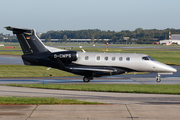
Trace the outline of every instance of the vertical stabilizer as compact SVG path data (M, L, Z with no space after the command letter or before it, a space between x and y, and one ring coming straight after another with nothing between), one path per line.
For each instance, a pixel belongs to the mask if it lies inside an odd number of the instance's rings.
M4 27L8 30L13 31L13 34L16 34L17 37L19 42L24 54L29 54L33 53L46 52L48 51L44 44L41 41L37 36L35 30L33 29L16 28L11 27Z

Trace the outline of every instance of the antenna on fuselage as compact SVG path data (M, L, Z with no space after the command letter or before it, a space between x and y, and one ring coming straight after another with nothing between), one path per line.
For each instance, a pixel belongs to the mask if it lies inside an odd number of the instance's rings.
M50 67L48 68L46 69L49 70L52 68Z
M82 48L83 53L85 53L87 52L83 49Z

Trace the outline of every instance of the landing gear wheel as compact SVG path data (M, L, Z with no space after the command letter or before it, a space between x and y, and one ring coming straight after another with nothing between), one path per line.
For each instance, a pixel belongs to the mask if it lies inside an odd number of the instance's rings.
M157 78L156 80L158 84L159 83L161 82L161 78Z
M159 83L161 82L161 78L159 77L161 77L158 73L158 76L156 78L156 82Z
M85 82L89 82L90 80L90 78L88 77L84 77L83 80Z

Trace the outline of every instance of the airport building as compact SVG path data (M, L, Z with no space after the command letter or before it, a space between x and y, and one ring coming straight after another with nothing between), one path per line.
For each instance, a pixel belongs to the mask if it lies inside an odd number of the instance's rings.
M69 39L67 39L67 42L88 42L92 42L92 39L72 39L69 41ZM111 39L94 39L94 42L101 41L109 41ZM60 39L51 39L51 42L59 42ZM45 42L45 39L41 39L42 42Z
M167 45L176 44L180 45L180 34L172 34L171 36L171 32L169 29L169 40L162 40L158 43L162 45Z

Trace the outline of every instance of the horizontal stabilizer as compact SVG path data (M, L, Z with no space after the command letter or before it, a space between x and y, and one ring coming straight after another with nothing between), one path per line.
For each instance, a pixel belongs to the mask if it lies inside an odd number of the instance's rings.
M32 33L32 29L21 28L17 28L8 26L9 27L4 27L8 30L13 31L13 34L20 34L24 33L27 34L32 35L33 31Z

